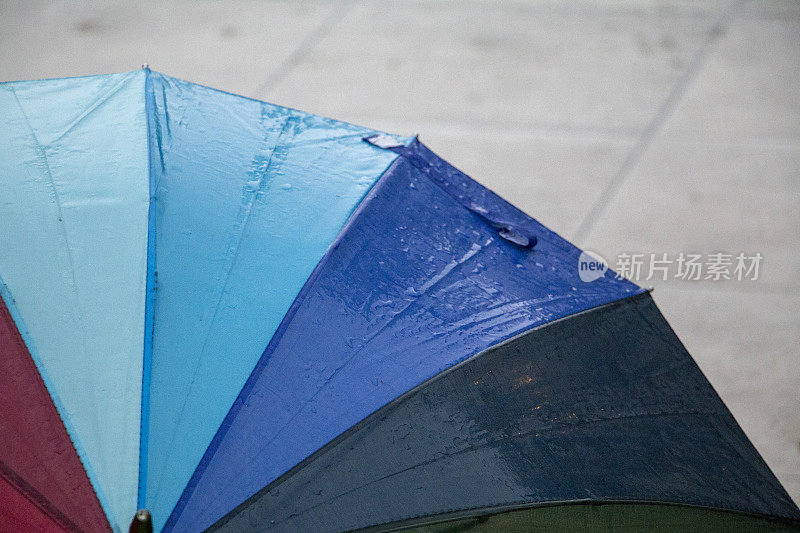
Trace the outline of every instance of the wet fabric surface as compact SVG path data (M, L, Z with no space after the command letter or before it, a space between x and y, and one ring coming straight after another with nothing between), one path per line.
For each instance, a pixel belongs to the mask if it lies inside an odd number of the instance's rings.
M417 140L394 136L180 81L145 69L122 74L0 84L0 296L0 345L5 373L0 377L0 501L15 512L0 513L16 529L124 529L137 506L151 509L156 529L192 531L208 527L340 529L563 501L664 501L797 518L797 511L641 288L602 268L584 282L578 272L581 251L435 155Z
M85 471L50 396L5 304L0 297L0 449L3 453L0 457L0 508L3 512L0 518L0 530L15 531L34 530L43 531L52 529L61 530L110 531L109 525ZM13 512L15 517L10 524L5 512Z
M144 92L146 72L138 71L121 74L0 84L0 277L25 326L23 335L112 524L122 529L135 509L139 463L139 440L148 220L148 150Z
M361 142L371 130L217 91L150 72L148 91L152 201L150 251L152 333L149 372L145 368L147 395L140 503L152 511L156 529L163 525L200 458L295 297L360 200L397 155Z
M799 519L800 512L767 467L662 317L649 295L643 294L579 314L523 334L460 365L385 407L258 494L216 525L223 531L341 531L456 512L483 514L509 506L576 501L646 501L675 503Z
M378 182L299 295L205 455L167 526L182 531L204 528L367 415L423 381L474 354L533 326L642 291L628 281L615 279L613 272L592 283L581 283L577 269L579 250L445 163L416 141L410 144L415 154L440 170L434 177L424 172L408 158L402 155ZM479 207L490 206L539 240L532 250L499 237L497 229L464 205L468 201ZM442 187L445 179L459 190L460 199Z

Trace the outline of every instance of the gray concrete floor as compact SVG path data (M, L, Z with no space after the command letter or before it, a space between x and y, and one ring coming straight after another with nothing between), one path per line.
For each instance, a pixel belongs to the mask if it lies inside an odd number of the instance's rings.
M653 281L656 301L749 436L796 501L800 500L800 137L800 2L713 2L635 0L564 2L497 2L489 0L438 2L163 2L80 4L0 1L0 80L27 79L132 70L147 61L153 69L195 82L396 133L415 134L445 158L578 245L600 252L613 264L618 253L759 252L764 256L759 281Z

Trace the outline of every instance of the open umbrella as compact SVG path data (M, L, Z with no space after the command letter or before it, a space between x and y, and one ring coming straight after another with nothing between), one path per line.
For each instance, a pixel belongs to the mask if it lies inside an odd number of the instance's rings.
M155 528L169 531L230 530L338 531L365 528L523 528L570 526L797 527L800 513L662 317L648 292L606 270L583 282L578 269L580 250L443 161L415 138L399 137L206 88L143 69L132 73L0 84L0 502L0 529L123 531L138 508L149 509Z

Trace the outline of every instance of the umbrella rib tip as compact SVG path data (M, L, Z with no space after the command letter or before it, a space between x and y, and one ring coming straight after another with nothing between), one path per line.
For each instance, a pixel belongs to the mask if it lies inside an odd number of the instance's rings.
M129 529L129 533L153 533L153 528L151 513L146 509L140 509L135 514Z

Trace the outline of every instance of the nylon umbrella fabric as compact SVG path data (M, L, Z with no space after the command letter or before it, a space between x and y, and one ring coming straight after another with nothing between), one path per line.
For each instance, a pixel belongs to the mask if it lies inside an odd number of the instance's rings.
M703 521L743 516L771 527L796 526L800 513L672 332L646 291L609 271L592 282L581 281L577 267L580 250L439 158L417 139L395 136L206 88L145 69L122 74L0 84L0 214L0 262L2 385L0 389L0 488L5 524L44 530L124 530L138 508L149 509L156 530L330 530L423 526L561 503L624 504L617 523L639 502L703 509ZM698 514L683 513L680 519L698 522Z

